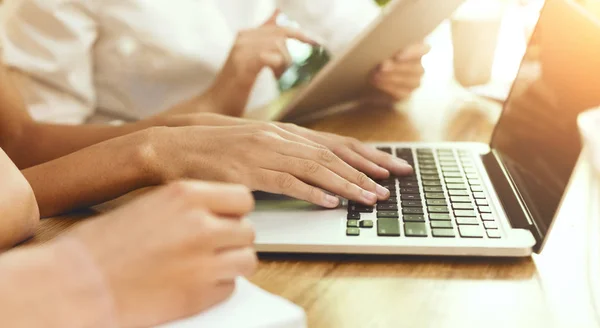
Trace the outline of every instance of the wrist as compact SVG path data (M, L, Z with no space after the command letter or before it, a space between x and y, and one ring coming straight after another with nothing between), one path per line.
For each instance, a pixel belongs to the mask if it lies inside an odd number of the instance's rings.
M140 187L156 186L164 184L176 178L172 171L172 164L173 160L171 155L163 153L161 145L168 139L167 133L171 128L163 126L159 126L146 129L135 134L133 142L127 142L133 147L133 151L128 152L132 156L131 160L141 183ZM177 148L177 145L170 145L169 147ZM165 162L164 158L168 158L169 162Z

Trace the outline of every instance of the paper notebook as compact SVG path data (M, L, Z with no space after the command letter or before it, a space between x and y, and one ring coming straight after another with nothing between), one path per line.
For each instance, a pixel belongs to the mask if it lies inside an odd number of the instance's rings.
M194 327L239 328L307 328L305 313L303 309L285 299L267 292L254 285L245 279L239 278L236 282L236 287L232 296L224 302L198 315L185 319L160 326L160 328L190 328Z

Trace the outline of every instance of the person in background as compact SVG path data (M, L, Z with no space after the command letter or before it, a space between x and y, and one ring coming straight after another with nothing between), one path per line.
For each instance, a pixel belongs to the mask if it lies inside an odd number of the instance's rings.
M140 119L159 114L193 113L210 111L240 117L245 111L265 106L279 96L277 80L290 63L291 58L286 46L286 39L295 38L306 43L315 42L276 25L275 13L279 10L298 23L310 35L317 37L335 57L380 13L380 7L372 0L193 0L127 0L123 1L59 0L5 0L5 15L1 29L5 63L18 73L28 108L36 120L64 123L83 123L99 111L113 118ZM427 45L417 44L399 52L376 69L371 77L372 83L384 98L395 101L403 99L419 86L423 71L420 58L429 51Z
M253 199L248 189L241 186L212 184L187 181L172 183L115 211L83 223L67 233L43 245L24 247L0 253L0 327L148 327L194 315L226 299L233 292L236 277L251 275L256 268L257 260L253 247L254 233L250 224L242 217L253 208ZM33 192L17 168L0 149L0 249L5 250L33 234L39 215Z

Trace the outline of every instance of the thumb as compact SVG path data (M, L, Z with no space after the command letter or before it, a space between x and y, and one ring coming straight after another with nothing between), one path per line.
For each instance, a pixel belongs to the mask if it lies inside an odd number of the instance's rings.
M279 16L281 12L280 9L275 9L274 13L262 24L262 26L266 26L277 25L277 19Z

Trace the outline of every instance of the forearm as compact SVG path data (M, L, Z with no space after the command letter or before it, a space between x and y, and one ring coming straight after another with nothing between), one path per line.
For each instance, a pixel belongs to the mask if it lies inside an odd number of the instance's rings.
M55 242L42 246L14 250L0 256L0 326L17 328L34 327L58 327L62 328L77 327L116 327L116 315L110 291L98 269L81 244L74 240L65 238Z
M109 125L63 125L39 123L31 121L24 124L18 133L13 135L2 145L6 152L20 169L24 169L56 159L82 149L104 141L126 135L158 124L157 120L151 119L134 123L117 126Z
M84 208L110 200L137 189L161 183L161 178L151 166L151 150L147 145L147 132L143 131L97 144L57 159L27 169L22 172L34 191L42 217L47 217L75 209Z

